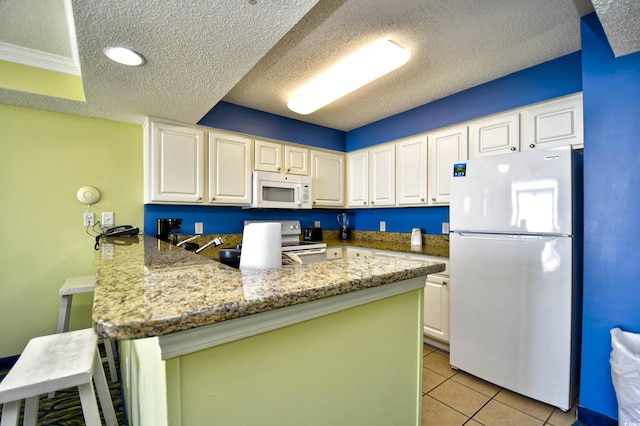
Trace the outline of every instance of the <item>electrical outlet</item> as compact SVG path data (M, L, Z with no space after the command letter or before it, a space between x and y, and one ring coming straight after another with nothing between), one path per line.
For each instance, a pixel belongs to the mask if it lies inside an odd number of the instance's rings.
M442 222L442 234L448 234L449 232L449 223L447 222Z
M195 234L199 235L203 234L203 222L195 222Z
M314 223L314 227L319 227L317 228L321 227L321 222L319 221L315 221Z
M380 221L380 232L386 232L386 222L384 221Z
M84 213L83 216L84 227L94 226L94 213Z
M102 219L101 223L103 227L106 226L114 226L114 213L112 212L102 212Z

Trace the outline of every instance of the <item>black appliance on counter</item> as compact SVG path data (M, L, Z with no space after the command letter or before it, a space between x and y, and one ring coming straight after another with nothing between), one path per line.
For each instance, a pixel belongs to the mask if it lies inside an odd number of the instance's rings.
M323 240L322 229L319 227L307 227L304 231L303 237L304 241L321 241Z
M182 219L176 218L163 218L157 219L156 226L156 238L173 244L177 244L178 240L179 233L178 231L181 227L182 223Z

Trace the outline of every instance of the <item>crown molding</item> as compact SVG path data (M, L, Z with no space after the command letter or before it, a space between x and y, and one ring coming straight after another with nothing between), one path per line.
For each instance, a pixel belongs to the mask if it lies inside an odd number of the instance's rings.
M79 64L71 58L66 57L37 50L19 46L3 42L0 42L0 60L12 62L20 64L77 76L81 75Z

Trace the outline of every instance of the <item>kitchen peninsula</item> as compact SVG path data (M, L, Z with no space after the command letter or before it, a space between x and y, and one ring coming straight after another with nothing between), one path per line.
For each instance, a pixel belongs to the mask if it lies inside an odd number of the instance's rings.
M322 425L421 424L421 406L423 289L426 275L442 271L445 264L380 256L364 259L339 259L307 265L286 265L282 269L240 271L147 236L132 237L124 244L102 247L98 269L93 312L94 327L101 336L119 339L123 387L130 425L210 425L245 424L276 425Z

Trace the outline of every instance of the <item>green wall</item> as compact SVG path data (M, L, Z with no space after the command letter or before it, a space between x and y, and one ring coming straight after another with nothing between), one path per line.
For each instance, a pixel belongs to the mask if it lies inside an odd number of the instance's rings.
M0 104L0 204L0 228L4 232L0 249L0 358L20 354L30 338L55 332L60 299L59 289L67 277L94 274L98 258L94 247L95 240L86 233L81 219L87 207L76 200L76 190L85 185L96 186L103 197L90 208L99 220L103 211L114 211L116 224L143 225L142 126ZM74 297L70 328L82 328L91 326L91 296L87 294Z

